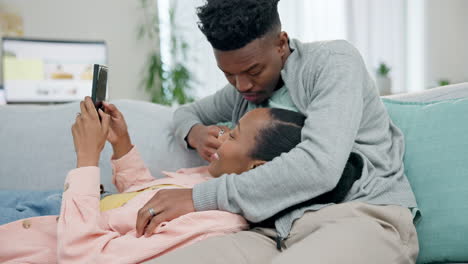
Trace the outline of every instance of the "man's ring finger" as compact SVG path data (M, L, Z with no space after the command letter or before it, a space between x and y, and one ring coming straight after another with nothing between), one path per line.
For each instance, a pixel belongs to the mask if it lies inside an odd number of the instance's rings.
M223 135L225 131L223 130L225 129L221 129L218 134L218 137Z
M157 214L156 213L153 208L149 208L148 210L152 218L153 217Z

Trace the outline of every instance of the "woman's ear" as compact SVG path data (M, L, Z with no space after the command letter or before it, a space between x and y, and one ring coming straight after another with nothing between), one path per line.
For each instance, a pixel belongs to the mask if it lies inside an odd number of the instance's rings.
M266 161L260 160L256 160L252 162L250 169L253 169L257 167L266 163Z

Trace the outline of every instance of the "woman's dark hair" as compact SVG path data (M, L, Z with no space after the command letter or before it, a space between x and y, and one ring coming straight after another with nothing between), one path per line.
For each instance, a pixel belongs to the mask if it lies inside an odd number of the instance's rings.
M277 8L278 0L207 0L203 6L197 8L197 14L199 19L198 26L211 44L213 48L224 51L239 49L256 39L262 37L267 33L275 29L281 29L281 24Z
M303 125L304 127L305 116L296 112L288 110L275 108L270 108L269 112L271 116L271 124L261 129L256 136L256 144L251 152L251 158L266 161L270 161L281 154L288 152L301 142L301 132Z

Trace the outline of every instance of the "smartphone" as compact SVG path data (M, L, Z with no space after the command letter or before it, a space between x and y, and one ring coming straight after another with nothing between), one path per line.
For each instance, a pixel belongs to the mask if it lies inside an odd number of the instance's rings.
M108 70L107 66L96 64L94 64L93 71L92 93L91 97L95 106L96 110L101 109L104 111L104 107L101 101L105 101L106 97L107 85L107 80ZM102 116L98 115L100 120Z

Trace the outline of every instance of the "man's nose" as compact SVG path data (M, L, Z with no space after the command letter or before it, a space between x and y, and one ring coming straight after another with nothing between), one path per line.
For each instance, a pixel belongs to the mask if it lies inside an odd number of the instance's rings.
M249 91L253 86L249 79L246 77L242 75L237 75L236 78L236 87L239 92L243 93Z

